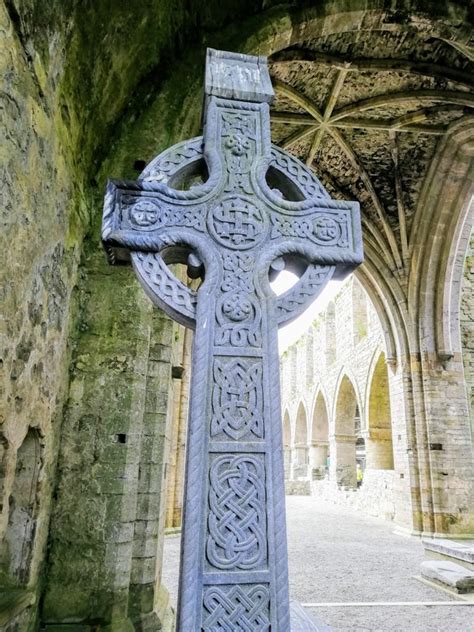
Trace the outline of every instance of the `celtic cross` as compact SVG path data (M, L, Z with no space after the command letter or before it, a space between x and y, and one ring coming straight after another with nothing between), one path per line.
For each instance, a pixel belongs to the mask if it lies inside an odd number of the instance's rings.
M150 162L136 182L110 181L106 193L102 237L110 262L131 261L139 280L153 302L180 323L195 329L188 431L180 581L177 628L180 632L207 631L290 631L277 329L302 313L332 277L345 275L362 261L362 245L358 203L332 200L314 175L294 157L270 144L269 106L273 93L265 58L208 50L206 69L204 136L174 145ZM276 296L269 285L272 277L284 268L297 272L300 280L284 294ZM175 277L168 264L186 263L190 277L203 280L196 291Z

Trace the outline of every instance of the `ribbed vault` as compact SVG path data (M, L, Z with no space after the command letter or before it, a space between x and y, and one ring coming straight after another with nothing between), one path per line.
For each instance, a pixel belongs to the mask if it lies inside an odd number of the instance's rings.
M456 48L449 42L432 36L431 32L398 25L393 31L356 31L312 39L278 52L271 57L271 69L277 96L272 112L273 138L313 168L333 196L358 199L362 205L365 232L384 252L392 270L401 270L408 264L410 232L423 180L429 165L434 159L440 139L449 134L454 122L474 113L473 76L474 65L469 50Z

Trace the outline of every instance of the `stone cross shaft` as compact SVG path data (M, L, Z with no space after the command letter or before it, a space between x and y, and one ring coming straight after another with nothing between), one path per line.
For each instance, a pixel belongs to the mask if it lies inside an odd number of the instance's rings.
M296 159L270 143L269 106L273 93L265 58L208 50L206 69L204 136L177 144L159 155L147 166L137 182L113 181L108 183L103 220L103 241L111 263L130 260L142 285L154 303L179 322L195 329L187 449L180 583L177 628L180 632L290 631L277 328L299 315L334 275L344 275L363 261L358 203L332 200L313 174ZM268 281L283 267L297 272L299 281L283 295L275 296ZM191 276L203 278L196 292L176 278L167 264L186 263Z

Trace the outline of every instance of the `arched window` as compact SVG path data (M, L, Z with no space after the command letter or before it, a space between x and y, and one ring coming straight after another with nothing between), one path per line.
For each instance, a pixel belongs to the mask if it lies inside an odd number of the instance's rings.
M295 429L293 468L293 473L295 477L307 476L308 454L307 415L303 403L300 402L297 413Z

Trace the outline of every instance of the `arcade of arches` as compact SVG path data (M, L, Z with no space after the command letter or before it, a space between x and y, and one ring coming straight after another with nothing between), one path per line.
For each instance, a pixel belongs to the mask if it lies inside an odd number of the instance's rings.
M0 411L0 581L9 606L0 605L0 624L10 631L57 630L156 630L170 626L167 592L160 579L164 527L180 524L191 336L150 305L129 268L108 269L98 235L106 177L133 178L163 148L199 133L205 47L268 55L276 96L272 111L272 138L312 168L333 197L360 200L366 261L306 337L284 358L284 448L288 485L357 500L367 510L379 488L379 511L410 533L474 538L474 471L470 414L474 389L473 295L472 220L474 125L472 14L466 0L293 0L207 0L128 2L46 2L38 0L0 0L0 137L2 265L0 269L2 407ZM357 460L365 467L362 487L355 493Z

